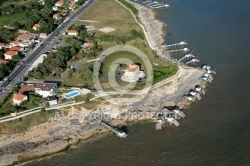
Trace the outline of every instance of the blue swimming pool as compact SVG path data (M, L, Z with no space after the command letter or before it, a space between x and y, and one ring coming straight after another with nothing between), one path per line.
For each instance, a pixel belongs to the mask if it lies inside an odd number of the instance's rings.
M69 92L65 94L64 93L65 98L69 99L70 98L80 95L80 92L78 90L74 90L74 91Z

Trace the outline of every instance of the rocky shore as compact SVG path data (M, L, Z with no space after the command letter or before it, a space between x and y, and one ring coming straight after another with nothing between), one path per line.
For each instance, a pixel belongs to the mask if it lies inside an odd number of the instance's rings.
M180 66L179 71L175 76L160 87L150 90L142 100L132 105L123 106L117 105L113 105L107 102L100 105L98 109L92 110L87 110L83 108L79 110L73 107L69 108L68 110L62 111L52 118L53 120L44 124L30 128L27 132L13 135L0 136L0 165L9 165L28 160L53 154L65 150L70 146L77 143L81 140L85 140L100 134L107 133L107 130L98 124L95 119L97 118L104 117L106 122L114 126L119 126L123 125L127 122L142 120L148 120L155 121L157 112L159 112L164 106L174 106L178 103L182 107L191 104L183 99L183 95L188 93L188 91L198 84L205 87L205 83L201 82L199 78L203 75L204 71L200 69L190 68L184 68ZM153 12L145 8L138 5L135 5L139 12L139 18L144 25L152 46L156 49L160 49L160 47L164 41L162 31L164 24L155 19Z

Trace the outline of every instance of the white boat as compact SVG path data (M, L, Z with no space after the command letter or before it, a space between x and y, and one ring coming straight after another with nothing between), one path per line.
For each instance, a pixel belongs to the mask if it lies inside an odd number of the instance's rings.
M173 111L173 112L183 118L185 117L185 114L177 108L176 107Z
M204 73L203 77L204 76L205 77L209 77L209 73Z
M208 79L208 77L202 76L201 79L205 81L209 80Z
M199 92L203 90L202 89L200 86L196 86L195 89L198 93Z
M194 101L194 97L192 95L188 95L187 98L189 101Z
M193 96L197 95L197 92L195 91L190 91L190 94Z
M172 115L169 114L167 118L166 119L169 123L170 125L174 124L175 126L179 126L179 122L175 119L174 119Z
M127 135L125 132L118 132L117 134L120 138L124 138L128 136Z

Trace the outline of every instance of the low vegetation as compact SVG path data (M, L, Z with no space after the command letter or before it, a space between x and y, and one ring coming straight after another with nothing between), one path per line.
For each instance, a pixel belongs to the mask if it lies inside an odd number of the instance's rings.
M132 11L134 15L137 15L138 14L138 10L132 5L125 0L117 0L123 4Z

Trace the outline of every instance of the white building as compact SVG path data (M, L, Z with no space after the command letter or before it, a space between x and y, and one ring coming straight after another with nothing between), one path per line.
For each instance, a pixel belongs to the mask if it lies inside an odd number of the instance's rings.
M67 33L68 35L73 36L77 36L78 32L75 30L68 30Z
M121 78L122 81L127 82L135 82L139 80L139 79L144 77L145 76L144 72L139 70L140 67L138 65L134 64L132 65L130 64L125 70L125 72Z
M50 96L55 96L55 92L57 88L57 84L53 83L38 83L37 85L36 83L35 92L36 93L44 97L44 98Z
M58 11L58 7L57 6L53 6L52 9L54 11Z
M45 98L44 97L44 101L49 103L50 106L53 105L57 104L58 102L57 98L54 96L49 96Z

